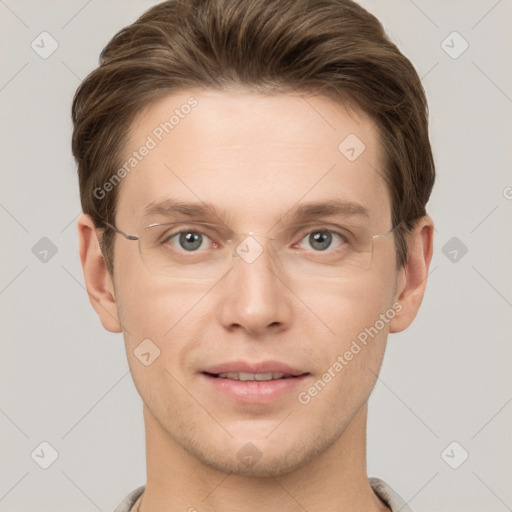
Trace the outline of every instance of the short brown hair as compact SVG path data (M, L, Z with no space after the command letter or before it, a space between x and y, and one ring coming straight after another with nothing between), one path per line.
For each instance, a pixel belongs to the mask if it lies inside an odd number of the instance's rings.
M376 123L384 155L383 174L391 197L393 221L398 270L407 262L407 234L413 230L417 220L426 215L426 207L435 179L435 167L428 134L428 107L425 93L413 65L388 38L378 20L352 0L168 0L150 9L137 20L117 33L102 51L99 67L90 73L77 89L72 106L73 131L72 148L78 167L80 194L83 211L91 216L96 227L104 228L101 245L108 270L113 273L113 231L104 226L105 221L114 222L119 187L115 187L101 199L94 192L112 177L121 164L123 150L134 117L152 102L170 93L195 87L220 89L230 85L239 85L261 92L313 91L362 110Z

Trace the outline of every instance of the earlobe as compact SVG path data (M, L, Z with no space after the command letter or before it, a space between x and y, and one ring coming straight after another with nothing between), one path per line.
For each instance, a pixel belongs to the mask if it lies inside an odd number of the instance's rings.
M433 238L434 228L432 220L427 214L418 224L408 244L408 260L400 274L395 300L399 302L402 306L400 313L390 322L389 333L400 332L406 329L412 322L416 316L421 305L426 289L429 268L433 251Z
M89 215L83 214L79 218L77 223L78 233L80 258L86 287L90 302L98 315L103 326L107 330L114 333L123 332L119 320L113 285L111 278L107 270L103 256L101 252L97 233L92 219Z

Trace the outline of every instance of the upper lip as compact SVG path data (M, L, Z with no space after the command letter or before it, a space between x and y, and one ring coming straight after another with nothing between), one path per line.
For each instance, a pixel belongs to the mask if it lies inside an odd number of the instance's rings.
M212 374L231 373L240 373L240 372L257 374L262 373L281 373L293 376L298 376L308 373L281 362L268 360L264 361L254 362L239 360L221 363L217 365L211 366L203 370L203 372Z

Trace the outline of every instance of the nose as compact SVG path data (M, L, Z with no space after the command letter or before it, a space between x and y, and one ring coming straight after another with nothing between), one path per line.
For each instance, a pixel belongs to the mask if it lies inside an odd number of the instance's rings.
M249 236L238 245L235 252L233 266L223 281L222 304L220 311L220 321L227 330L244 330L252 335L260 335L270 331L274 334L290 327L292 316L292 301L293 295L286 283L282 272L280 272L279 263L268 240Z

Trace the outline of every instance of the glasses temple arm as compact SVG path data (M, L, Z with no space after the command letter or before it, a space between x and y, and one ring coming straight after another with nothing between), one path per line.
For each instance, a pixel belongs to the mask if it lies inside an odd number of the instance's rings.
M138 240L139 238L138 236L134 235L129 235L122 231L117 228L113 225L106 221L103 223L115 232L121 235L127 239L130 240Z

